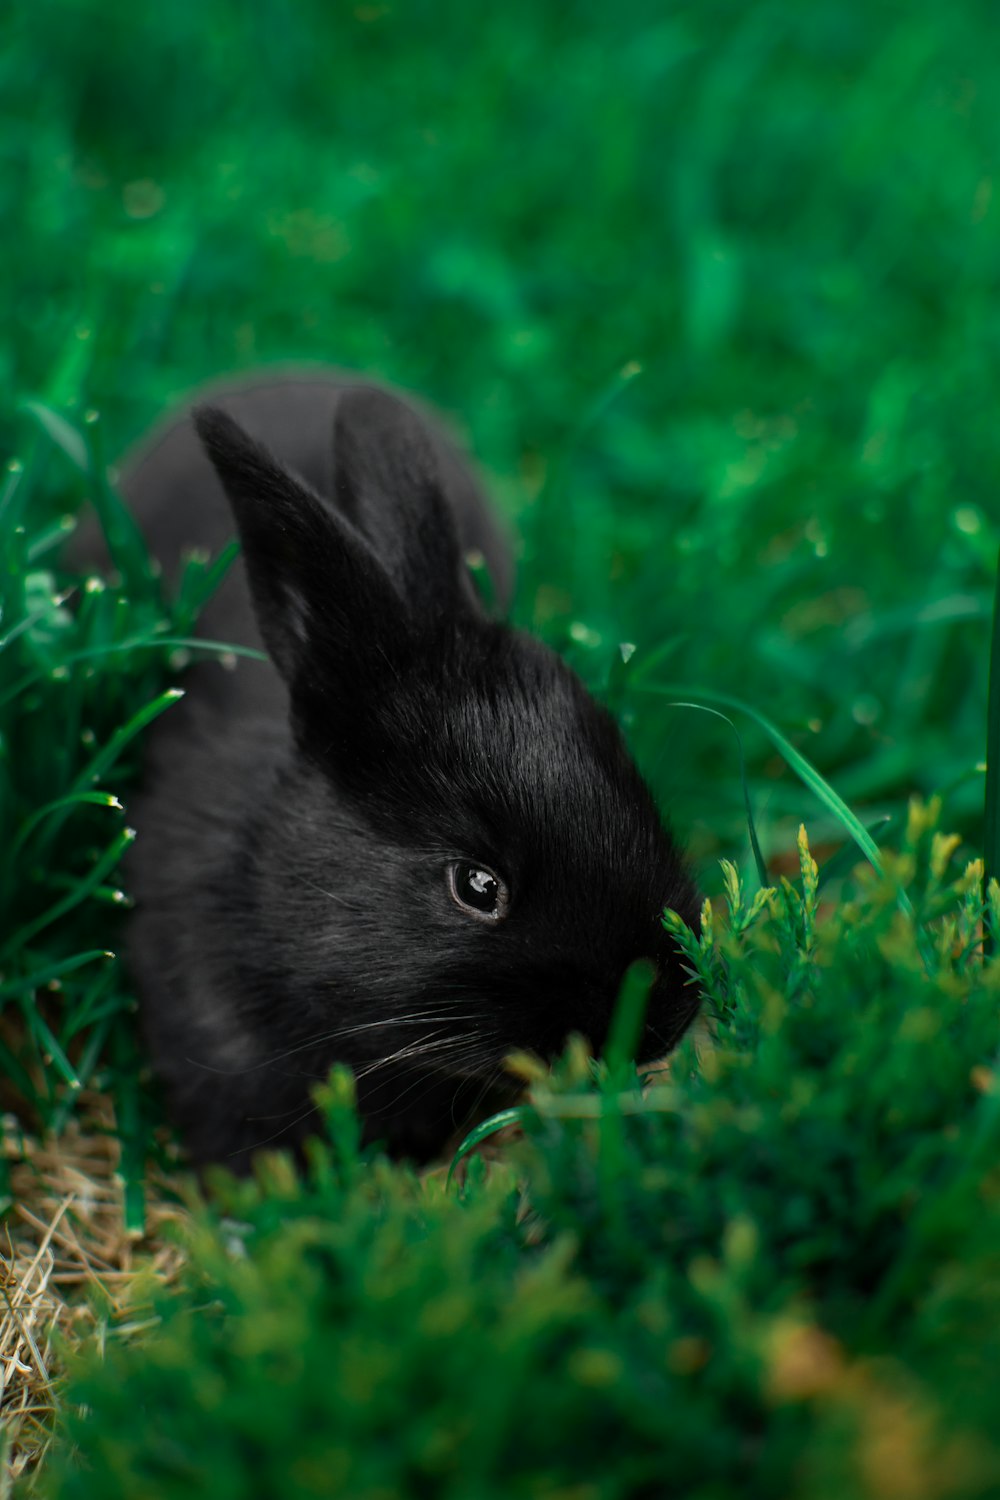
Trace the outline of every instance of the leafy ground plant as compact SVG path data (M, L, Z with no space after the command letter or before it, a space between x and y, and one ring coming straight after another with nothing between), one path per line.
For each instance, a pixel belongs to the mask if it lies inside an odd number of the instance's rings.
M647 1090L573 1046L552 1074L535 1069L520 1139L491 1170L474 1161L463 1183L423 1180L359 1149L350 1078L336 1073L323 1097L330 1142L315 1146L304 1182L280 1155L262 1160L253 1182L215 1181L211 1203L197 1208L182 1291L156 1300L156 1327L140 1342L121 1342L110 1321L96 1349L74 1356L60 1449L43 1475L41 1493L61 1497L260 1495L623 1496L987 1497L1000 1482L996 1381L996 1159L1000 1138L1000 1082L996 1076L1000 966L982 955L982 935L1000 920L1000 892L992 885L984 912L979 865L953 870L954 842L934 829L935 809L913 807L902 854L887 857L885 875L862 875L857 900L825 911L818 906L816 868L802 834L800 878L745 902L735 871L699 937L670 920L709 999L712 1021Z

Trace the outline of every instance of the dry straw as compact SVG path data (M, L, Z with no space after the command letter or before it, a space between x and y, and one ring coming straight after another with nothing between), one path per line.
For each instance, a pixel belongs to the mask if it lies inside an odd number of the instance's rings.
M125 1229L122 1188L118 1173L119 1150L110 1101L95 1094L86 1098L78 1116L56 1140L22 1135L11 1116L4 1121L4 1149L11 1171L14 1205L0 1236L0 1495L5 1500L15 1479L39 1463L51 1439L65 1351L86 1337L125 1337L149 1325L151 1283L171 1284L185 1260L175 1236L163 1232L185 1214L167 1178L150 1174L146 1234L139 1240Z

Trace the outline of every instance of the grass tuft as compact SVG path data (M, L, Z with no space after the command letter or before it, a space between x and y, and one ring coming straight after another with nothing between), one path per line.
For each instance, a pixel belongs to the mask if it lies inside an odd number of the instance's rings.
M995 878L1000 870L1000 563L998 563L997 579L989 660L989 676L987 702L984 844L984 878L987 883Z
M961 871L927 808L915 807L902 853L886 855L885 876L867 871L858 901L821 912L817 868L803 830L798 841L802 891L788 882L745 903L734 871L727 872L728 905L688 938L724 977L728 1008L646 1091L573 1046L551 1073L534 1069L518 1138L485 1164L472 1157L459 1195L359 1150L351 1078L336 1075L322 1097L333 1147L315 1145L304 1181L281 1156L262 1157L252 1181L217 1176L188 1233L181 1285L155 1297L155 1321L139 1341L115 1326L73 1358L59 1443L40 1492L76 1500L213 1495L254 1485L304 1500L339 1489L352 1494L647 1494L663 1489L764 1499L777 1493L880 1497L902 1464L924 1476L922 1493L954 1500L990 1495L1000 1468L996 1417L995 1196L987 1191L999 1143L997 960L982 957L981 866ZM917 918L902 915L895 894L903 883ZM934 934L929 967L919 951L925 931Z

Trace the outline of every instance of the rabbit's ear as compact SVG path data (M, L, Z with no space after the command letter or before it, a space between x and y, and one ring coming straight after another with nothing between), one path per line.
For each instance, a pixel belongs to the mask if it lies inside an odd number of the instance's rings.
M361 386L344 391L336 405L333 441L333 471L336 502L367 537L418 621L437 621L467 605L470 597L463 589L459 542L452 510L444 496L440 464L432 438L420 417L405 402L375 387Z
M407 636L406 612L397 591L371 546L349 519L337 514L305 483L289 472L222 409L205 405L192 412L194 425L227 495L235 517L258 625L272 660L291 687L304 669L338 662L345 672L351 662L362 671L373 654L385 660L393 645Z

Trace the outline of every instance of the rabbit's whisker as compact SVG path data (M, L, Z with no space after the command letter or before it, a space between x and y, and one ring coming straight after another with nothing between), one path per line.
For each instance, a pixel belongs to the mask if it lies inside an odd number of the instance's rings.
M357 910L351 902L326 889L307 877L301 877L301 881L315 890L331 901L335 903L343 906L350 910Z
M419 1054L425 1042L430 1041L435 1049L446 1045L447 1036L442 1036L442 1031L456 1021L479 1019L474 1013L435 1012L429 1011L411 1016L391 1017L339 1030L321 1037L318 1041L336 1041L341 1038L389 1026L437 1024L438 1029L427 1032L420 1038L397 1049L384 1057L367 1061L362 1060L362 1065L353 1069L358 1078L388 1062L405 1059L412 1054ZM351 1067L349 1058L343 1060Z
M334 895L334 891L327 891L323 885L316 885L315 880L311 880L304 873L301 877L301 883L312 886L313 890L326 897L328 901L336 901L337 906L345 906L351 909L351 901L347 901L340 895Z
M449 1042L455 1050L454 1062L470 1062L478 1055L485 1053L484 1062L489 1056L482 1044L484 1038L466 1034L455 1038L416 1044L412 1048L401 1049L401 1054L391 1054L357 1075L359 1078L379 1066L394 1061L402 1061L404 1067L412 1067L422 1056L432 1053L438 1058L445 1043ZM246 1150L256 1150L273 1142L292 1130L314 1112L312 1104L289 1121L286 1116L293 1114L293 1108L279 1115L252 1117L261 1121L286 1119L287 1123L281 1125L268 1136L258 1140ZM401 1094L396 1096L395 1103L406 1097L425 1080L423 1075L419 1075ZM436 1079L431 1079L423 1092L434 1086ZM494 1077L502 1071L496 1068ZM481 1098L485 1087L477 1098Z
M396 1107L423 1083L423 1089L411 1102L411 1108L415 1107L425 1096L441 1084L441 1077L435 1073L428 1077L421 1072L407 1087L392 1097L392 1106ZM447 1060L453 1065L460 1063L464 1066L474 1065L477 1059L481 1059L484 1065L493 1060L492 1055L477 1040L476 1044L468 1046ZM456 1092L456 1098L465 1086L475 1080L466 1076L460 1080ZM448 1111L441 1111L441 1118Z
M286 1110L273 1113L261 1113L244 1116L248 1122L265 1122L287 1120L289 1116L301 1109L301 1099Z
M660 1057L666 1057L671 1050L671 1046L664 1038L661 1032L651 1024L647 1022L647 1028L657 1043L661 1050L657 1058L652 1061L658 1061Z
M241 1068L221 1068L190 1056L186 1060L190 1066L225 1077L241 1077L264 1068L270 1068L300 1053L353 1034L389 1025L407 1025L430 1021L450 1022L454 1020L476 1019L471 1013L440 1012L429 1011L409 1016L394 1016L349 1027L343 1027L314 1034L301 1042L283 1051Z
M475 1013L461 1013L426 1011L403 1016L391 1016L342 1028L335 1033L335 1037L344 1037L379 1028L397 1025L410 1025L428 1022L476 1019Z
M453 1036L436 1032L432 1032L412 1043L370 1063L355 1072L356 1080L361 1080L381 1068L393 1063L445 1052L456 1048L462 1043L480 1042L480 1037L472 1033Z
M502 1081L504 1074L503 1063L496 1065L485 1077L473 1102L463 1114L466 1119L475 1116L481 1104L492 1088ZM456 1119L456 1107L461 1094L460 1089L454 1096L451 1106L451 1122L457 1129L460 1122Z
M301 1112L293 1119L286 1124L281 1126L268 1136L258 1140L248 1147L241 1147L229 1153L230 1157L246 1151L252 1152L275 1141L306 1119L316 1111L314 1106L311 1102L309 1107ZM263 1119L269 1117L257 1117Z
M226 1069L211 1065L195 1058L188 1056L186 1060L190 1065L205 1071L228 1077L242 1077L265 1068L270 1068L292 1056L336 1038L337 1032L327 1032L315 1035L292 1047L241 1068Z

